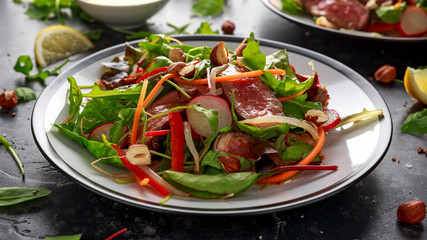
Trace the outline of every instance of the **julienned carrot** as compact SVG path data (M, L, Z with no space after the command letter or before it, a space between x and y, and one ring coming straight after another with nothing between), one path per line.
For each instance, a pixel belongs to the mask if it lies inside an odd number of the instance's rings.
M254 77L263 75L265 73L261 70L257 70L253 71L241 73L230 75L216 77L215 80L217 82L226 82L243 79L246 78ZM174 81L181 83L193 84L197 85L204 84L208 84L208 79L197 79L190 81L185 80L180 78L176 76L175 78L174 76ZM286 71L282 69L267 69L265 71L270 73L274 75L281 75L286 73Z
M307 165L313 161L313 160L318 154L322 148L324 144L325 140L325 134L324 130L320 127L318 127L319 135L318 141L312 150L304 159L297 163L297 165ZM279 174L269 177L262 178L257 181L260 183L278 183L283 181L291 177L300 171L295 170L293 171L284 172L280 174Z
M131 135L130 142L131 145L136 144L137 140L137 133L139 122L140 116L142 111L144 100L145 97L148 84L148 81L144 81L141 90L141 92L137 106L134 116L134 120L133 122Z
M289 100L297 97L301 95L305 92L305 90L300 92L299 93L288 96L280 97L278 99L280 102Z
M177 74L175 73L169 73L171 74L167 74L161 78L158 82L150 92L146 99L144 100L143 107L145 108L150 102L156 94L157 92L165 81L166 81L170 78L177 76Z

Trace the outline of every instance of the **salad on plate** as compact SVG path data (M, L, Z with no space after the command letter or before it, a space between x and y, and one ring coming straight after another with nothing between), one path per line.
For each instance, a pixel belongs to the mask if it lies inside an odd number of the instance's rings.
M69 77L69 117L62 122L53 124L60 131L89 150L98 159L88 164L99 172L114 179L117 184L136 182L144 188L154 188L160 196L171 196L207 198L226 198L239 195L256 183L263 184L283 183L302 170L336 170L337 166L321 165L325 158L321 151L328 131L342 124L381 114L381 111L367 111L342 120L336 111L328 108L329 95L326 87L321 85L316 71L309 75L297 73L289 61L286 50L277 51L267 56L259 50L259 43L252 35L246 39L234 50L228 49L224 42L219 42L212 48L207 46L199 47L184 45L178 40L167 36L154 34L139 43L137 47L127 44L123 56L117 56L109 62L103 62L105 71L88 91L77 84L75 77ZM127 168L130 173L113 173L97 165L98 161L121 168Z
M379 36L398 37L426 37L427 33L427 1L423 0L281 0L281 10L297 15L307 13L311 15L318 26L325 27L330 29L358 31L373 33Z

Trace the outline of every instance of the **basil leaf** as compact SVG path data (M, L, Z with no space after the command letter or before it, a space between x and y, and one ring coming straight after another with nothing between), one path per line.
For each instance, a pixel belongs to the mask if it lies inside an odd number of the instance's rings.
M401 127L401 131L411 134L427 134L427 108L422 110L415 113L409 115Z
M76 234L74 235L62 236L52 237L48 237L43 240L80 240L82 235L83 234Z
M201 17L208 16L212 16L220 14L224 5L224 0L200 0L198 1L192 5L191 11L197 16Z
M18 87L20 88L16 88L14 91L17 96L19 101L21 102L25 102L33 100L35 100L37 97L35 93L31 88L23 87Z
M50 194L51 192L50 190L44 187L37 188L19 187L3 187L5 188L0 188L0 206L8 206L17 204L23 202L36 199L39 198L44 197Z

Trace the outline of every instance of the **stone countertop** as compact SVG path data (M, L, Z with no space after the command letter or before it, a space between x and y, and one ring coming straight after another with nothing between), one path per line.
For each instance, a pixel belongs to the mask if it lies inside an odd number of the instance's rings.
M303 47L323 54L339 61L358 72L382 95L392 115L393 131L391 144L381 163L365 178L341 192L319 202L287 211L249 216L203 216L162 213L131 207L103 197L73 182L49 163L37 147L31 133L31 116L35 101L20 104L10 110L0 108L0 133L10 142L23 163L27 174L23 182L17 166L9 152L0 146L0 187L23 186L39 187L44 186L53 191L48 197L8 207L0 207L0 239L41 239L52 236L83 234L82 239L104 239L122 228L128 228L127 232L116 239L427 239L426 220L416 225L403 224L396 220L396 210L401 203L411 200L427 201L427 176L427 156L417 152L417 147L427 148L426 136L405 134L400 131L400 127L408 115L427 106L412 101L401 83L384 84L370 80L376 69L386 64L394 65L398 71L398 78L402 79L407 66L427 65L425 54L426 42L390 42L369 40L334 34L300 25L274 14L259 1L240 0L227 1L223 14L217 17L207 18L192 17L190 11L193 1L176 0L168 2L164 9L151 18L146 26L139 29L156 33L164 33L174 30L166 24L171 22L179 27L191 22L188 30L193 33L202 21L208 21L213 29L220 29L224 20L230 20L236 24L234 35L247 37L251 31L258 38L274 40ZM12 69L19 55L30 55L34 60L33 45L36 34L42 29L57 22L54 18L49 22L34 20L25 15L26 5L7 0L0 2L0 76L1 91L23 86L33 88L37 95L56 78L50 77L44 82L32 82ZM95 42L95 48L87 52L73 56L65 69L81 58L97 51L126 41L125 35L99 24L90 25L83 23L78 19L65 18L66 24L82 31L97 28L105 29L102 39Z

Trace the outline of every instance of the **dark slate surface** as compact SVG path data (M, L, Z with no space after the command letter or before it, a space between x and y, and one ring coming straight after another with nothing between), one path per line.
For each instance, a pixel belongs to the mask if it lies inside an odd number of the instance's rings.
M253 31L256 37L274 40L296 45L316 51L338 60L358 72L378 90L388 105L392 115L394 127L391 145L382 162L363 180L336 195L311 205L287 211L255 216L226 216L219 217L166 214L133 208L97 195L74 183L49 164L37 147L31 134L31 112L35 101L21 104L11 110L0 109L0 134L10 141L25 166L26 178L22 181L19 171L9 152L0 146L0 187L18 186L47 187L53 191L49 197L9 207L0 207L0 239L42 239L46 237L83 233L82 239L104 239L113 233L125 227L130 230L116 239L427 239L426 220L417 225L402 224L396 220L396 208L406 200L427 200L426 178L427 166L427 157L417 152L417 146L427 148L426 135L415 136L402 133L398 130L408 114L427 106L411 101L401 83L383 84L368 80L381 65L390 64L398 68L398 78L402 79L406 66L427 65L426 43L404 43L363 40L324 32L293 23L272 13L259 1L240 0L228 1L223 15L212 18L197 18L190 15L191 0L171 0L163 10L149 20L149 25L139 29L160 33L173 30L165 24L170 22L180 26L192 21L189 31L194 32L201 21L209 21L214 29L220 29L222 21L231 20L236 24L235 36L247 36ZM33 88L38 95L54 77L47 78L46 83L26 81L24 77L12 69L19 55L33 55L33 44L36 34L48 25L44 22L30 19L24 14L26 6L9 0L0 1L0 90L25 86ZM125 41L125 36L107 28L102 39L95 43L96 49L72 57L72 62L96 51ZM101 25L90 26L82 23L77 19L64 19L68 25L84 31L93 27L105 28ZM14 118L12 112L18 113Z

